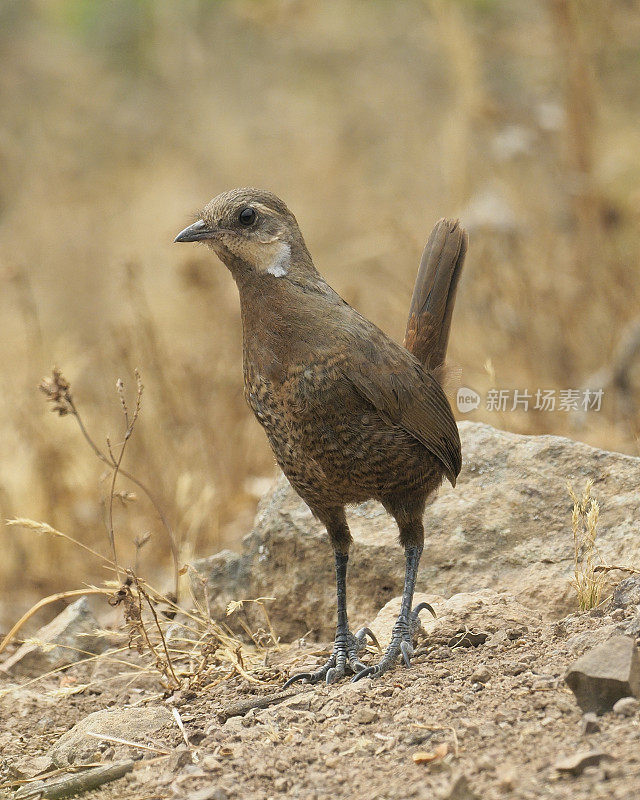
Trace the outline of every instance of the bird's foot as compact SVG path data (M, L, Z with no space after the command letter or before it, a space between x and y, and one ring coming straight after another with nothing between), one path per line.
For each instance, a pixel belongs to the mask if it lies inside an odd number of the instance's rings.
M393 667L399 655L403 658L406 667L410 667L412 657L414 652L413 643L413 637L420 624L419 613L423 610L429 610L434 617L436 616L432 607L427 602L418 604L408 615L400 614L394 626L390 644L380 660L377 664L365 667L356 673L352 679L352 683L366 677L375 678L383 674Z
M300 681L311 684L316 684L323 681L328 685L333 683L346 676L347 672L357 674L367 668L359 659L358 654L366 645L366 637L369 636L375 645L379 647L376 637L369 628L362 628L355 635L348 630L344 631L338 631L334 644L333 651L331 655L324 665L314 672L298 673L287 680L283 687L284 690L294 683Z

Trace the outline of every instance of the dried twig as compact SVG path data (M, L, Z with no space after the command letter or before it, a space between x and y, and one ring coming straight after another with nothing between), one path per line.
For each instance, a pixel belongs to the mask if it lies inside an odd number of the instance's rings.
M85 735L107 742L124 745L153 752L164 755L168 755L170 751L152 746L100 733L86 730Z
M263 709L273 705L277 705L290 697L294 696L295 692L291 692L285 693L280 692L250 699L227 707L221 710L217 713L218 719L223 722L232 717L243 716L253 709Z
M7 520L5 524L9 527L20 527L24 529L46 534L65 539L89 553L105 562L111 567L113 567L112 561L83 543L67 534L54 528L47 523L35 521L27 518L15 518Z
M124 382L119 378L116 383L116 390L119 396L125 420L125 434L118 455L114 456L110 441L107 437L107 446L110 458L113 464L112 476L108 507L108 532L117 579L120 580L120 574L116 550L113 520L113 504L115 493L115 487L127 444L132 434L140 412L143 387L139 373L135 371L137 387L135 406L131 419L129 415L129 411L124 392Z
M46 395L47 401L52 404L51 410L61 416L71 415L75 418L83 437L97 458L110 468L114 469L116 465L111 457L101 450L90 435L76 406L72 395L70 385L63 375L60 369L54 366L51 378L44 378L39 385L40 390ZM147 497L153 506L168 536L172 555L174 570L174 589L177 598L179 589L179 555L176 537L157 497L142 481L120 466L119 473L137 486Z
M167 646L166 640L155 609L153 604L149 595L141 585L136 576L134 575L133 577L140 596L144 597L153 616L156 627L160 637L165 655L168 668L177 688L181 685L175 673L170 655Z
M122 604L124 609L125 620L131 627L129 638L129 647L134 647L142 654L145 645L154 658L156 668L170 685L172 689L177 689L181 685L173 667L172 660L167 647L166 640L152 601L135 574L128 570L128 579L112 598L111 604L115 606ZM151 611L162 645L165 657L163 658L158 651L150 636L145 623L143 613L143 598ZM133 583L136 588L135 596L131 589Z
M629 566L621 565L606 565L602 564L594 567L594 573L607 573L611 571L616 570L628 572L634 574L640 574L640 569Z
M28 800L32 798L46 798L46 800L57 800L90 791L104 784L122 777L133 769L135 762L130 760L99 766L72 774L68 774L48 781L37 781L17 791L14 795L15 800Z

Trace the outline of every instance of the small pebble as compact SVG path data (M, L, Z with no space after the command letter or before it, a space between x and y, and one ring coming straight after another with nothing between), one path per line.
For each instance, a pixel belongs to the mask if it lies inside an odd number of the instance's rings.
M631 696L622 698L615 703L613 707L613 713L619 716L630 717L635 715L640 707L640 701L634 697Z
M491 677L491 673L485 665L481 665L474 671L470 677L470 681L473 683L478 683L483 684L488 682Z
M509 792L513 790L517 783L518 771L514 764L503 764L496 768L496 777L499 789L504 792Z
M278 777L274 782L274 789L279 792L285 792L289 787L289 783L288 779L283 777Z
M581 732L583 736L600 732L601 727L596 714L591 712L586 714L582 717Z
M358 724L369 724L374 722L378 720L379 716L376 712L371 709L365 708L360 708L352 715L352 721Z

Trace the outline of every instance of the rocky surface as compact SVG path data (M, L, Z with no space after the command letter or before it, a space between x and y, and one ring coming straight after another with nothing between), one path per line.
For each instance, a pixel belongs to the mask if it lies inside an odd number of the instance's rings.
M41 628L10 657L0 665L0 670L13 676L37 676L49 670L53 670L104 651L107 645L103 637L97 632L99 625L89 606L87 599L83 597L70 605L50 622Z
M543 620L541 614L526 608L506 592L498 593L488 588L474 592L457 594L448 599L435 595L417 592L414 598L414 605L429 603L436 615L435 619L426 609L420 615L423 638L434 644L470 646L487 643L488 647L494 647L496 642L519 639L527 632L529 626L539 626ZM369 626L381 643L388 642L399 611L401 598L397 597L385 604Z
M600 504L598 548L608 563L640 564L640 538L636 530L640 513L640 459L596 449L564 438L523 436L464 421L460 425L464 464L455 490L446 483L425 511L426 542L416 590L446 597L487 587L509 593L548 619L560 617L574 606L574 592L570 585L574 556L571 529L572 504L567 491L567 481L580 493L589 479L594 480L592 494ZM223 617L227 603L238 598L275 597L267 609L278 633L285 641L309 633L323 640L333 635L335 606L334 567L329 544L321 526L282 476L260 505L253 531L245 538L240 555L227 551L196 563L196 569L208 579L208 592L214 614ZM353 629L373 618L381 607L400 592L404 573L403 553L398 545L396 525L379 504L370 501L347 512L354 540L349 567L349 605Z
M85 662L24 687L0 678L0 797L8 798L29 779L68 783L80 780L80 764L126 765L121 777L92 791L91 800L181 797L185 800L262 800L281 797L389 800L400 797L421 800L537 800L542 797L552 800L636 800L640 776L640 712L636 698L623 698L621 707L598 716L583 713L563 678L570 664L598 644L621 635L638 607L571 614L560 621L548 622L508 594L485 589L445 599L429 596L440 618L424 617L426 634L418 638L412 669L398 667L378 680L280 689L287 674L320 664L332 645L292 644L270 652L266 671L186 688L164 698L152 671L136 667L138 653L108 652L95 665ZM384 638L396 600L372 623ZM461 631L485 634L464 641L455 633ZM369 662L378 656L372 649L362 657Z
M620 582L614 589L611 604L611 609L625 609L631 606L640 606L640 575L636 574Z

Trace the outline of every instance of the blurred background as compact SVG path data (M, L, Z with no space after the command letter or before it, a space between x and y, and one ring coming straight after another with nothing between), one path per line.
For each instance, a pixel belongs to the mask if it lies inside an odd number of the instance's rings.
M460 383L482 394L480 409L464 416L523 433L567 435L600 447L638 455L640 376L640 49L640 9L636 0L310 0L3 0L0 4L0 371L0 520L17 516L41 520L108 554L105 526L110 477L83 438L74 417L53 415L36 386L55 364L62 369L86 428L99 446L122 442L123 418L115 386L120 377L131 400L138 367L145 387L140 416L123 465L153 490L177 536L181 561L237 545L251 527L256 503L276 472L266 440L242 399L240 318L235 286L225 268L204 247L172 245L173 238L212 196L234 186L255 185L276 191L296 214L317 266L348 301L397 339L401 339L417 264L430 229L440 216L460 216L472 240L454 317L450 359L461 371ZM0 626L6 626L36 598L109 576L98 562L60 539L1 526ZM171 579L168 539L145 495L121 477L117 489L136 491L136 501L116 504L114 521L121 561L132 565L138 541L152 534L138 556L142 573L161 584ZM600 412L490 411L483 400L490 389L562 389L605 387Z

